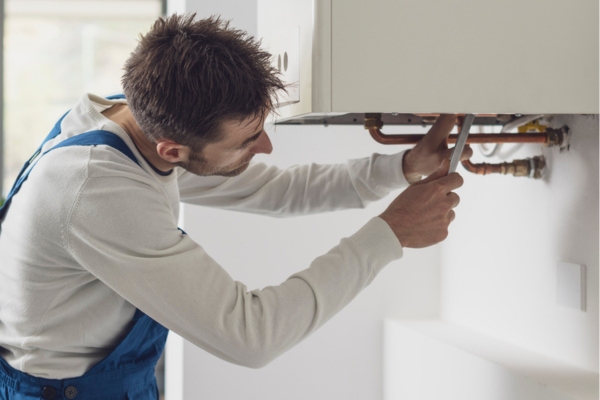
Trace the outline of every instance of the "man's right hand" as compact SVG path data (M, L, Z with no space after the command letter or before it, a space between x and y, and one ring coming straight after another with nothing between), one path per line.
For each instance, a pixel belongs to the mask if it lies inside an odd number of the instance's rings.
M453 210L459 203L459 196L452 191L462 186L464 180L457 172L447 175L449 167L449 161L445 159L439 169L424 179L413 184L400 194L379 217L383 219L390 226L403 247L420 248L429 246L442 241L447 237L449 224L454 220L455 214Z

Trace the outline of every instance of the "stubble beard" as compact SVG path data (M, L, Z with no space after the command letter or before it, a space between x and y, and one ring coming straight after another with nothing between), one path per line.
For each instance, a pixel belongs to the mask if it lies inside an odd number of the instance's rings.
M202 156L198 156L195 152L191 152L188 162L184 163L178 163L178 165L193 174L201 176L216 176L231 177L238 176L248 168L251 157L249 159L233 169L225 168L217 168L209 164Z

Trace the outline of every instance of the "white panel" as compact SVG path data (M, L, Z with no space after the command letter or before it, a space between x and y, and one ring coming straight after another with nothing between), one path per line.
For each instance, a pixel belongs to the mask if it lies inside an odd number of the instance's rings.
M318 40L314 33L325 35L329 32L328 28L323 29L315 27L315 23L322 22L328 26L329 20L323 21L321 17L314 19L314 7L322 8L320 4L314 4L314 0L258 0L258 36L262 39L263 47L268 51L275 54L282 35L288 35L291 30L299 27L300 36L299 47L299 91L302 97L301 101L280 107L278 111L280 115L273 118L278 119L313 112L313 91L329 91L329 86L323 87L322 83L314 80L313 71L313 62L318 64L317 68L319 72L318 77L323 78L323 70L327 70L327 57L315 61L313 54L313 42ZM329 52L318 43L314 48L321 52Z
M417 0L332 0L332 49L333 111L358 112L410 112L527 113L598 113L598 0L571 1L545 0L465 0L432 2Z
M287 90L281 93L278 102L279 106L300 102L300 27L297 26L282 34L271 42L270 51L272 55L272 65L280 72L282 81L286 84Z
M245 31L252 36L256 36L257 30L257 0L223 0L215 1L193 0L167 0L167 8L169 12L186 13L196 12L199 18L205 18L214 15L219 15L222 19L231 20L231 26Z
M186 0L167 0L167 14L170 15L176 13L180 14L186 12Z
M312 111L318 113L327 113L332 111L331 104L331 4L331 0L314 0L314 16L313 39L312 66Z
M428 321L402 324L387 320L384 327L384 400L437 400L441 399L486 400L598 400L598 374L551 359L469 330L440 321Z

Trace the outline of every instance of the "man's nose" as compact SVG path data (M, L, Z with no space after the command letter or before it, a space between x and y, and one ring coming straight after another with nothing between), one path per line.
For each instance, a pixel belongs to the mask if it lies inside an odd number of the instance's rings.
M269 154L272 152L273 148L271 141L266 132L263 130L261 135L258 138L250 149L251 154L262 154L260 153Z

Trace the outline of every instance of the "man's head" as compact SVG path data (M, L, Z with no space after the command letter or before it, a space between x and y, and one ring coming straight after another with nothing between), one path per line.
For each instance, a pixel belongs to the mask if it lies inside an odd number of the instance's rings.
M235 175L243 171L252 154L270 152L270 143L263 129L265 116L276 107L274 101L277 90L285 88L270 60L270 54L260 49L258 42L242 31L229 28L228 23L215 17L202 20L194 20L195 15L174 15L165 19L159 19L145 36L141 37L139 44L126 63L122 83L129 107L137 123L148 139L155 143L175 143L186 147L189 152L187 161L176 163L193 172L203 175Z
M228 120L223 123L221 128L224 133L222 140L206 144L201 151L194 151L190 148L179 149L179 156L186 160L174 163L197 175L237 176L247 168L254 155L262 153L269 154L273 149L269 138L263 128L264 122L263 115L255 118L249 118L241 121L235 120ZM162 142L158 146L161 153L160 146L169 146L169 142Z

